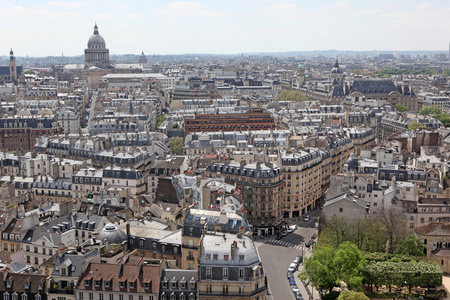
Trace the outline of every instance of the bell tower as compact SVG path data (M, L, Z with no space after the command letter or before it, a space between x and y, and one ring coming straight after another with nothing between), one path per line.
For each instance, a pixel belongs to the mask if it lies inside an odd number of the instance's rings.
M10 55L10 62L9 60L10 68L10 81L12 82L16 82L17 78L17 74L16 61L15 59L13 50L11 48Z

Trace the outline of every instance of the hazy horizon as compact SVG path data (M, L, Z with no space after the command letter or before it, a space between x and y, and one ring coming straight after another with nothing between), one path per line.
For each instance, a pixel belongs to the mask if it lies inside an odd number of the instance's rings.
M450 3L442 1L359 1L355 0L341 1L296 1L292 0L278 1L271 0L185 1L154 1L136 0L124 2L119 0L77 1L37 1L16 0L0 4L0 15L4 22L3 41L0 46L0 56L7 55L12 47L17 57L77 56L82 55L96 22L112 55L140 54L143 50L146 55L237 55L241 53L271 53L329 51L320 49L331 49L342 52L376 51L383 52L415 52L430 51L447 53L450 23ZM377 49L398 49L394 50L381 50Z

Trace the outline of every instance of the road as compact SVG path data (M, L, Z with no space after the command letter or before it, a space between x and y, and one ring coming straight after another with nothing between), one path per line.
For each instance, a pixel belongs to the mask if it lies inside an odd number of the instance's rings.
M311 256L311 249L305 247L304 243L310 240L311 236L316 233L315 224L318 215L321 211L316 211L309 222L305 222L301 221L296 223L298 227L293 233L291 233L277 241L274 236L262 240L260 239L255 242L259 252L268 281L269 291L268 299L279 300L277 299L293 300L295 299L287 278L287 269L297 255L303 255L307 257ZM305 300L310 298L300 281L296 279L299 288ZM296 272L295 276L299 275Z

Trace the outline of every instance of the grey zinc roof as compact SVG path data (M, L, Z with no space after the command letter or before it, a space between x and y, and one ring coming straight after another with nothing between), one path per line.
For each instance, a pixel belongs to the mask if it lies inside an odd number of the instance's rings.
M214 235L206 234L203 239L201 255L200 260L200 264L205 265L211 264L212 265L237 265L246 266L261 262L260 261L259 254L253 242L250 238L243 236L240 238L233 234L226 234ZM236 244L234 258L232 256L231 250L233 242ZM217 260L214 259L214 255L217 255Z

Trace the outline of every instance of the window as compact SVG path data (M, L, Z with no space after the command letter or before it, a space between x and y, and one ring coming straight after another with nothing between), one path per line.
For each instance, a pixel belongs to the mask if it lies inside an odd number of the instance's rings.
M123 281L119 281L119 288L124 288L125 286L125 282Z
M223 279L228 279L228 268L223 268Z
M109 300L114 300L114 294L109 294Z
M83 293L81 292L79 292L79 300L83 300Z
M143 300L143 296L141 295L139 295L139 300Z
M41 300L41 296L38 294L35 295L35 300Z
M123 300L123 295L121 294L119 294L119 300Z
M223 285L223 294L228 294L228 285Z
M129 300L133 300L133 295L129 295Z
M28 300L28 295L26 293L22 293L21 298L21 300Z
M100 280L94 280L94 285L95 287L99 287L100 285Z
M144 289L148 290L150 288L150 284L147 282L145 282L144 285Z
M5 292L3 295L3 300L9 300L9 293Z
M343 208L339 208L339 212L343 212Z
M39 264L38 259L38 257L35 257L35 264Z
M244 286L242 285L240 286L239 287L239 294L244 294Z
M207 284L207 291L205 292L209 293L212 293L212 285L211 284Z
M129 287L130 289L134 289L134 282L129 282ZM132 300L131 298L130 300Z
M244 278L244 270L245 269L241 268L239 270L239 277L240 279Z
M103 293L100 293L99 296L99 300L104 300Z
M210 268L206 268L206 279L211 279L212 277L212 269Z
M84 286L90 286L90 280L84 280Z
M110 286L110 281L106 280L105 282L104 280L104 284L105 288L109 288Z
M93 293L89 293L89 300L93 300Z
M11 296L12 300L18 300L18 294L17 293L13 293Z

